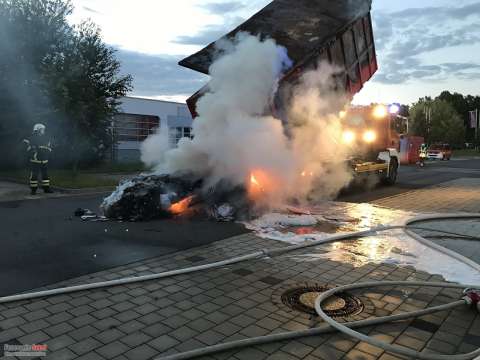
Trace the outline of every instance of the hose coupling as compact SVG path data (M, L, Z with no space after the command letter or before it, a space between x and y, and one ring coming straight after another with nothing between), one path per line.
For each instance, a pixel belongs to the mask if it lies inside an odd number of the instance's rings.
M260 250L263 254L264 257L270 257L271 251L268 249L265 248Z
M480 312L480 289L479 289L468 288L463 291L464 296L463 298L468 306L475 308Z

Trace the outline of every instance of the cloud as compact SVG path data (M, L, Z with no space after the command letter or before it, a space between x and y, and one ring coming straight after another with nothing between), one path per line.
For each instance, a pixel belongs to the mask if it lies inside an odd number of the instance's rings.
M480 13L480 2L454 7L446 6L440 7L411 8L395 12L374 12L374 26L380 69L374 81L389 84L399 84L414 80L443 80L449 77L460 77L464 78L469 74L474 75L468 70L476 70L480 69L480 64L468 62L441 62L434 64L424 64L419 58L434 51L465 45L471 45L480 44L480 25L477 20L476 14Z
M227 16L222 24L205 26L201 31L196 34L192 35L182 36L177 37L174 42L179 44L190 45L199 45L204 46L218 39L233 29L244 21L244 18L237 16Z
M230 1L228 2L219 2L203 4L198 7L200 7L204 9L213 14L220 15L235 11L242 9L245 5L241 2L237 1Z
M224 25L217 26L209 26L205 27L202 31L195 35L190 35L180 36L175 39L175 43L179 44L190 45L197 45L204 46L216 40L225 34L226 31L228 31Z
M118 50L116 56L122 65L122 72L131 74L134 78L134 86L133 95L142 96L162 96L166 97L181 94L189 95L194 93L206 83L207 77L201 74L181 67L177 64L179 60L186 56L154 55L150 55L137 52L122 50Z

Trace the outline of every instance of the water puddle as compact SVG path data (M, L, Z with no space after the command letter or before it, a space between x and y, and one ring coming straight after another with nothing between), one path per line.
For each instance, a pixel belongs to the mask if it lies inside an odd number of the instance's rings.
M428 247L408 236L401 230L390 230L371 236L353 240L335 242L311 248L285 255L293 261L306 262L314 262L326 259L350 264L356 268L372 263L385 263L403 266L412 266L418 270L422 270L432 274L441 274L446 280L474 284L480 284L480 274L475 273L471 268L461 262ZM358 204L335 202L327 202L318 206L291 209L287 207L265 215L244 225L253 231L260 237L296 244L323 239L334 234L355 232L381 225L386 225L399 222L403 219L412 217L417 214L402 211L389 209L369 204Z

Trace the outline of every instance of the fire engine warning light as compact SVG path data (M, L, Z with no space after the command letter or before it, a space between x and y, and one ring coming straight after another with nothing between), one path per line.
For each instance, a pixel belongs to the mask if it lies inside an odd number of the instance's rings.
M346 144L350 144L354 142L356 137L356 135L353 131L347 130L345 131L344 132L342 138L344 143Z
M400 112L400 108L399 105L395 104L391 104L393 105L390 105L389 110L390 114L398 114Z
M374 108L373 113L374 117L378 118L379 119L385 118L388 114L388 110L387 110L386 106L382 105L378 105Z
M377 137L375 131L371 130L367 130L363 135L363 140L367 143L371 143L375 141Z

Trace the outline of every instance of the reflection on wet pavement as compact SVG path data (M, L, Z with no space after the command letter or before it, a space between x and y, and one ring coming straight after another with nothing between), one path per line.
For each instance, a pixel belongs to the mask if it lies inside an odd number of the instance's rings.
M287 207L281 210L266 214L259 218L245 224L250 229L255 231L257 235L261 237L285 241L295 243L322 238L329 234L338 233L344 233L364 230L410 216L414 214L397 210L389 209L369 204L358 204L338 202L326 202L320 205L311 206L294 210L297 212L292 213L291 208Z
M480 283L480 274L473 274L470 268L457 260L445 255L422 244L407 235L401 230L389 230L372 236L351 240L336 242L309 248L285 255L293 261L304 262L322 261L328 259L349 264L356 268L361 267L369 263L386 263L404 266L412 266L419 270L423 270L430 273L443 275L447 280L468 283ZM414 217L415 213L385 208L369 204L358 204L335 202L327 202L321 205L303 208L293 214L287 207L283 210L267 214L245 225L260 237L282 241L295 244L324 239L332 234L347 233L364 230L381 225L396 223L403 219Z

